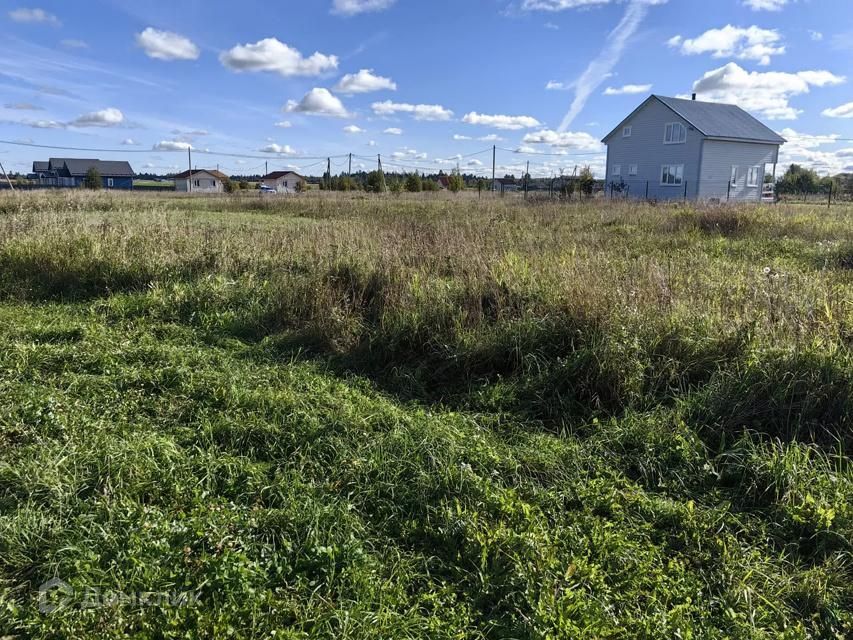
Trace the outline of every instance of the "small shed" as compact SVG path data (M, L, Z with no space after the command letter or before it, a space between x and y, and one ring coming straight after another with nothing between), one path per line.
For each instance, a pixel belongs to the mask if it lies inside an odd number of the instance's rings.
M304 189L306 185L306 181L304 177L292 171L275 171L268 174L262 178L262 184L275 190L280 193L296 193Z
M211 193L222 193L225 189L225 183L229 181L229 177L217 170L199 169L195 169L185 171L174 176L175 188L176 192Z

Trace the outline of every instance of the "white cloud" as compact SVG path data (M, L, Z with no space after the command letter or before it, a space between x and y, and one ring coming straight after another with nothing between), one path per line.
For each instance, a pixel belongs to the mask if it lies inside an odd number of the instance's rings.
M474 112L470 112L463 117L463 122L474 125L488 126L503 130L517 130L541 126L541 122L530 116L487 115Z
M34 121L25 121L21 123L25 125L33 128L44 129L60 129L65 127L65 124L57 121L51 120L36 120Z
M121 125L124 121L124 116L122 112L114 107L81 115L69 124L70 126L83 127L107 127Z
M824 40L824 35L822 32L814 30L808 30L809 35L811 40L816 42Z
M160 141L151 148L156 151L185 151L189 149L193 149L193 147L190 143L181 141L171 140L164 141Z
M566 131L571 124L584 108L590 96L611 72L614 67L621 58L627 43L637 30L647 14L650 6L663 4L668 0L630 0L621 20L608 36L604 47L596 59L590 62L586 69L574 83L574 98L560 126L558 131ZM578 0L551 0L552 3L559 3L574 2ZM528 0L541 3L546 0Z
M195 60L199 58L200 50L192 41L184 36L173 32L157 30L149 26L136 36L137 44L143 49L147 56L154 59L166 61L179 60Z
M489 134L478 138L479 141L488 142L499 142L505 139L496 134Z
M328 89L322 88L313 88L298 102L293 100L289 100L284 110L291 113L304 113L310 115L315 115L345 118L350 116L340 99L333 95Z
M684 55L697 55L709 53L715 58L734 58L744 60L754 60L764 66L771 64L771 56L785 54L785 47L781 42L781 35L775 30L751 26L747 28L737 27L729 24L721 28L708 30L695 38L686 39L679 35L668 40L668 45L679 50Z
M764 10L771 11L778 11L788 4L790 0L743 0L744 5L756 11Z
M220 54L219 59L225 67L238 72L256 72L261 71L274 72L286 77L297 76L315 76L338 69L338 57L317 52L306 58L299 51L275 38L265 38L253 44L238 45Z
M280 121L275 123L274 126L278 128L291 128L293 124L289 121L284 120L286 121Z
M370 140L365 144L370 147L376 147L377 145L376 141L372 140Z
M603 147L599 140L588 133L584 132L561 132L545 129L536 132L532 132L525 135L522 142L528 144L546 144L556 148L573 149L581 151L601 151Z
M403 130L401 128L391 127L384 130L383 133L389 135L394 135L399 136L403 134Z
M546 29L553 30L558 30L560 29L559 25L556 24L552 22L547 22L543 25Z
M834 108L825 109L822 113L823 116L834 118L853 118L853 101Z
M396 0L333 0L333 5L332 12L341 15L350 16L368 12L374 12L384 10L392 6Z
M372 108L375 114L384 116L391 115L398 113L410 113L416 120L427 121L446 121L451 119L453 115L452 111L439 105L396 103L389 101L372 103Z
M570 9L594 6L607 4L612 0L524 0L522 4L522 9L530 11L538 10L555 12Z
M280 145L276 143L271 143L258 150L265 153L279 154L282 155L293 155L297 152L289 145Z
M71 49L85 49L89 48L88 43L82 40L76 39L64 39L60 41L61 46Z
M483 162L479 160L475 159L471 159L473 160L468 161L467 166L472 167L478 167L483 166Z
M820 147L836 144L840 136L836 134L825 134L813 135L801 133L790 128L786 128L779 132L788 142L780 150L779 163L783 170L792 163L797 163L810 167L823 174L835 174L850 168L853 149L842 149L835 151L824 150Z
M604 95L609 96L625 95L642 94L650 92L652 88L651 84L627 84L620 87L607 87L603 93Z
M348 125L343 128L343 131L348 134L354 134L363 133L366 131L356 125Z
M544 88L547 90L566 90L570 88L566 83L558 81L549 81Z
M61 23L56 16L39 8L21 8L10 11L8 14L13 21L20 23L45 23L57 27L61 26Z
M748 72L735 63L729 63L724 66L708 72L693 84L693 90L702 96L703 100L736 104L749 111L769 119L795 119L801 111L791 106L789 102L792 97L808 93L812 87L819 87L842 84L846 79L826 71L803 71L795 73L781 72Z
M469 136L462 135L458 134L454 134L452 139L456 141L466 141L471 140L473 139Z
M125 146L137 146L139 143L135 141L131 138L127 138L123 140L121 144Z
M372 69L362 69L356 73L345 75L334 88L335 91L345 94L357 94L385 90L395 91L397 87L396 83L389 78L375 75Z

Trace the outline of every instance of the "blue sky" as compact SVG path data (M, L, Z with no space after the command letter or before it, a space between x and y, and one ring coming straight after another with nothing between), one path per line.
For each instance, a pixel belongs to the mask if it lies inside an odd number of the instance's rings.
M517 173L529 159L533 175L551 175L587 164L603 174L602 137L650 93L685 96L696 90L702 100L736 102L788 138L782 161L800 161L823 172L853 171L853 13L850 0L388 0L219 1L39 0L32 5L2 0L0 16L0 140L46 145L109 149L114 152L61 151L0 144L0 160L9 171L27 171L34 159L65 156L129 159L137 171L167 172L187 168L186 145L194 147L193 165L239 173L291 167L316 175L324 169L312 158L355 153L354 168L372 168L379 152L388 168L452 169L491 174L491 145L498 145L498 173ZM346 166L343 158L334 158L336 172Z

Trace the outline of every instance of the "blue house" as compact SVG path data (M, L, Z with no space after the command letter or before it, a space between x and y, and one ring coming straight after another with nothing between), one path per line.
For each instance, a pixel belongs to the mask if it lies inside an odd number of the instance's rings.
M774 175L780 147L786 140L738 106L692 100L651 95L602 140L607 146L606 188L608 192L625 196L663 200L682 199L717 201L761 201L765 173L770 169Z
M101 175L103 189L122 189L129 190L133 188L133 178L135 173L127 161L104 161L96 159L52 158L48 161L34 161L33 166L33 175L42 185L49 186L74 188L82 186L89 171L93 168Z

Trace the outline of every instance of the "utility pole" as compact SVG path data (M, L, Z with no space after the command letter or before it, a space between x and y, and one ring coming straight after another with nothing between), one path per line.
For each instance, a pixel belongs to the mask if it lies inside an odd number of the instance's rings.
M188 180L188 190L191 194L192 190L192 165L191 146L188 146L187 150L188 152L188 165L189 169Z
M527 196L529 179L529 166L530 162L528 159L526 166L526 170L524 178L524 197L526 200Z
M382 192L385 193L387 190L387 186L385 182L384 172L383 172L381 160L381 154L378 154L378 170L380 174Z
M493 145L493 153L492 176L492 180L491 191L493 192L495 191L495 187L496 155L496 145Z
M352 154L350 151L348 158L348 178L352 177L351 176L352 162Z
M0 163L0 172L1 170L8 183L9 184L10 190L14 191L14 186L13 186L11 181L2 165L2 163Z
M269 175L268 166L268 161L265 161L265 176Z
M331 186L331 165L330 158L327 158L327 169L326 176L327 174L326 183L327 190L330 190Z

